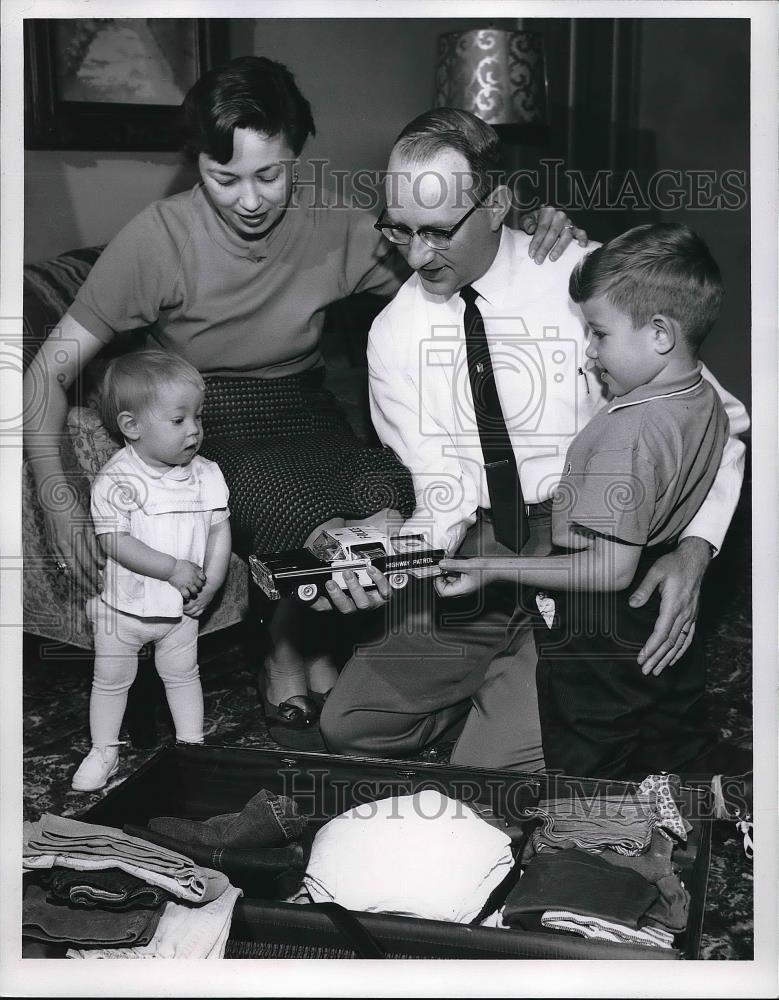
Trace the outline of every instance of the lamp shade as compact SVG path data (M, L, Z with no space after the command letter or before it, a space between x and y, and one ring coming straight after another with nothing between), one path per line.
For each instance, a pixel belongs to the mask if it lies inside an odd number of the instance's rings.
M542 37L540 33L489 28L439 35L435 88L435 104L439 107L454 107L473 112L490 125L543 125L546 121L546 83Z

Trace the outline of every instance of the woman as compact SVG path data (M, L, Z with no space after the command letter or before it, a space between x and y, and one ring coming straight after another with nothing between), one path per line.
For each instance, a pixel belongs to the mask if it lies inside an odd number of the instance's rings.
M203 454L219 464L229 485L235 549L242 554L298 547L324 524L367 518L391 507L408 514L414 498L409 477L390 452L361 445L325 385L320 343L325 306L358 291L391 296L408 274L401 259L373 228L374 217L359 210L324 205L321 192L298 183L298 161L306 140L315 130L310 107L285 67L262 57L242 57L205 74L188 93L183 106L187 153L197 164L202 180L191 190L152 204L128 224L104 250L58 328L31 364L24 382L27 399L39 408L41 387L45 395L45 417L26 445L54 556L89 593L99 587L103 560L87 517L53 502L64 481L61 460L46 444L62 432L67 409L66 392L84 366L119 332L151 326L151 344L180 353L204 375L206 383ZM318 715L318 703L334 682L337 671L314 641L322 619L284 601L271 626L273 647L266 660L263 695L268 719L294 728L308 725ZM547 207L528 220L537 260L563 251L573 236L586 242L586 235L570 226L564 214Z

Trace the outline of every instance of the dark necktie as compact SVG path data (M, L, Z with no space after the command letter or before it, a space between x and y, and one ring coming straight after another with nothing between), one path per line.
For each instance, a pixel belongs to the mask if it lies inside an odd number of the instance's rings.
M478 294L469 284L459 290L465 304L464 323L468 368L476 419L484 460L496 540L518 553L529 537L526 510L515 458L497 390L489 347L481 314L475 303Z

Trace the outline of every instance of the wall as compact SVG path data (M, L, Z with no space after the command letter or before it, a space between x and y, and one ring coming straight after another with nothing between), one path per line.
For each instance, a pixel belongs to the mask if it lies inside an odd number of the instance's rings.
M191 168L185 167L177 153L136 153L45 151L27 151L25 155L25 208L24 261L31 262L82 246L105 243L130 219L153 200L165 197L194 183L195 175Z
M748 174L750 162L749 110L749 21L720 20L647 20L643 21L639 126L653 135L658 167L684 170L743 170ZM685 222L705 239L722 270L726 291L720 318L704 345L703 358L721 382L748 406L750 399L750 212L748 204L737 211L689 210L660 213L663 220Z

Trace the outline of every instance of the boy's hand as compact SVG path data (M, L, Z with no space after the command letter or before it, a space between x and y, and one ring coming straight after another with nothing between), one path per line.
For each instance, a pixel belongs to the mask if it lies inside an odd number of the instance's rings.
M478 590L487 585L491 580L491 571L486 568L478 568L473 564L475 560L448 558L439 562L439 567L443 575L436 579L435 586L438 593L441 597L458 597L465 596Z
M660 612L653 631L637 657L644 675L659 675L666 667L676 662L687 650L694 634L701 586L705 570L711 559L711 549L708 542L699 538L689 537L682 540L676 550L662 557L655 562L628 601L632 607L642 607L657 588L661 596Z
M174 569L167 581L179 591L185 601L196 596L204 587L207 578L201 567L187 560L176 560Z
M210 604L216 593L217 588L210 587L206 584L197 596L189 600L185 598L183 612L186 616L194 618L199 618Z

